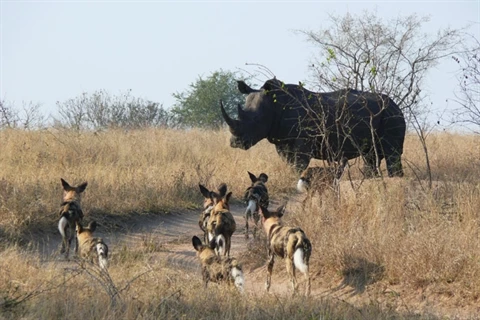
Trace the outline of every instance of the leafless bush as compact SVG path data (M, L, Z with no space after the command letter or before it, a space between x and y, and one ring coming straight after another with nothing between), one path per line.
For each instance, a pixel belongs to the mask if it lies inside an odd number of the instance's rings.
M0 104L0 128L11 128L34 129L42 127L45 125L45 119L40 110L40 104L31 102L23 102L20 110L15 108L14 104L1 99Z
M133 97L130 90L117 96L113 96L104 90L99 90L92 94L84 93L80 96L68 100L63 102L57 102L60 118L54 120L61 125L75 130L88 129L125 128L129 129L149 127L166 127L169 123L169 114L161 104L139 98Z
M459 88L455 94L456 98L455 100L459 106L453 112L453 123L460 123L469 125L473 125L475 133L480 133L480 56L479 52L480 48L480 43L478 39L473 38L474 44L471 49L452 57L460 67L460 71L458 76Z

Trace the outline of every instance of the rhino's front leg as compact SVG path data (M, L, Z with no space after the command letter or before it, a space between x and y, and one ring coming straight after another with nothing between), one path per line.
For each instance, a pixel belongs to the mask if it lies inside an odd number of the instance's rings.
M278 154L290 165L294 167L299 173L306 169L308 167L311 157L311 155L305 152L303 152L295 148L288 145L276 145L276 149Z

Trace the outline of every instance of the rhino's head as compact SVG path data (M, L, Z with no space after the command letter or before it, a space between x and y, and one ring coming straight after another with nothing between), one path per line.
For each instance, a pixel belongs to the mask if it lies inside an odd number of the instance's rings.
M222 115L229 127L232 134L230 141L231 147L247 150L261 140L268 137L273 124L275 120L275 108L278 106L277 101L277 95L273 93L272 89L277 88L280 81L274 79L268 80L260 90L252 89L244 81L238 81L238 88L241 93L247 94L245 107L238 105L237 111L238 115L237 119L231 118L227 113L221 101L220 104Z

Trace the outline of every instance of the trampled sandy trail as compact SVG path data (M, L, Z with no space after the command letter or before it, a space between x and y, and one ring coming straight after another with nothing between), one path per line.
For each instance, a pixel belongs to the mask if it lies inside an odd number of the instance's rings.
M200 266L191 242L192 236L196 235L203 239L203 234L198 225L199 211L183 211L185 212L160 215L141 215L126 219L120 223L122 231L106 232L100 223L95 234L102 237L109 246L111 255L117 254L124 246L140 250L153 249L150 259L152 263L159 261L165 262L170 267L184 270L201 278ZM472 306L461 310L437 298L425 296L424 292L410 292L404 288L395 288L391 286L382 290L377 289L372 292L364 288L360 291L340 278L336 280L323 278L321 273L313 265L311 269L312 285L311 297L321 299L327 299L358 306L372 304L393 308L398 312L417 312L421 314L427 313L455 319L480 319L475 316L475 310L480 315L480 307ZM75 262L66 261L63 256L58 254L61 241L60 235L58 231L43 235L37 245L41 258L46 261L55 261L61 267ZM256 295L265 293L264 285L266 276L265 261L261 261L256 268L244 264L245 282L245 290L247 294ZM231 255L237 257L248 250L248 241L244 237L245 220L243 215L245 208L240 205L236 204L231 206L231 211L237 223L237 229L233 236L232 242ZM277 258L273 272L271 294L290 295L291 291L290 283L287 279L284 262ZM302 274L297 271L297 279L299 283L299 291L303 294L304 286L304 279ZM291 199L288 205L298 205L298 199ZM319 254L314 248L313 254ZM88 215L84 218L89 221Z
M148 259L152 262L159 261L166 262L167 266L184 270L196 274L201 278L201 271L199 262L192 244L192 238L195 234L203 240L203 234L198 225L200 211L187 210L180 213L173 213L158 215L149 214L131 217L119 223L119 231L109 232L104 230L100 221L94 235L103 238L109 247L109 254L116 255L123 247L127 247L131 250L137 249L142 251L152 249L152 253ZM63 255L59 254L61 239L60 233L56 230L48 234L44 234L36 244L42 260L46 262L56 261L55 263L62 267L76 262L66 260ZM231 207L231 211L236 221L237 227L232 239L231 256L238 257L247 250L248 242L252 240L252 234L247 241L244 236L245 224L244 213L246 207L234 203ZM255 268L244 264L244 271L246 280L245 287L246 292L254 293L263 292L266 274L265 260L257 264L261 267ZM276 259L272 282L271 292L279 294L290 294L290 283L281 279L286 275L283 261ZM303 293L303 274L296 274ZM87 213L84 223L88 223L90 219ZM319 290L312 290L313 295L317 294ZM74 256L72 247L70 257ZM250 232L252 229L252 222L250 222ZM260 228L257 232L263 232Z

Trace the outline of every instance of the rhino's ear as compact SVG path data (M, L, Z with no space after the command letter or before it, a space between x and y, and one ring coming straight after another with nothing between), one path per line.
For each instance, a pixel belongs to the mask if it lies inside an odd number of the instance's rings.
M244 94L248 94L253 92L257 92L249 86L242 80L237 80L237 86L240 93Z
M273 84L273 80L269 80L267 81L266 81L262 87L265 91L270 91L274 89L276 89Z
M263 86L261 87L267 92L272 90L285 89L285 84L281 81L276 79L276 77L272 78L274 79L267 80Z

